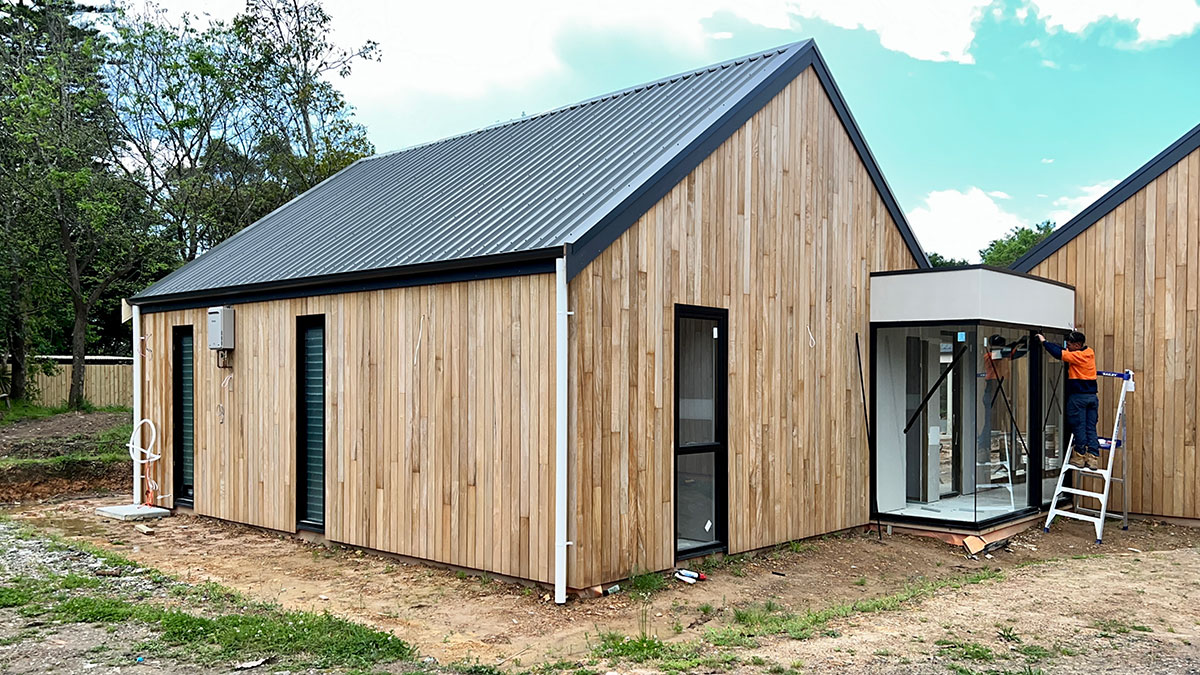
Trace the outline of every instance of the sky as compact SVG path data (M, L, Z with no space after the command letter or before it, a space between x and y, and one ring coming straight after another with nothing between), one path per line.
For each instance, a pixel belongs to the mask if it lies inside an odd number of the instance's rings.
M337 81L379 152L395 150L550 109L712 63L808 38L814 38L898 201L925 250L978 263L978 250L1015 227L1049 220L1062 224L1200 122L1200 0L608 0L601 2L558 0L462 1L326 0L335 41L348 48L369 39L379 43L382 61L357 64L349 77ZM244 4L236 0L168 0L160 4L173 12L202 8L216 18L230 19Z

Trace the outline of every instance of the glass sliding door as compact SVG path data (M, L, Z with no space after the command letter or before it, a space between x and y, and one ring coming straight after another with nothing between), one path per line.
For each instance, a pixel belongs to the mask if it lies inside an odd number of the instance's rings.
M1065 453L1068 437L1065 431L1065 402L1066 366L1062 362L1052 358L1043 349L1039 349L1041 359L1042 415L1043 431L1042 446L1043 450L1041 463L1042 503L1047 506L1052 498L1065 457ZM1046 341L1062 345L1065 341L1065 334L1061 332L1045 332Z
M677 306L676 316L675 375L676 400L675 411L675 531L677 556L684 557L724 549L726 516L725 503L727 455L726 440L726 396L727 360L726 311L717 309L685 306Z

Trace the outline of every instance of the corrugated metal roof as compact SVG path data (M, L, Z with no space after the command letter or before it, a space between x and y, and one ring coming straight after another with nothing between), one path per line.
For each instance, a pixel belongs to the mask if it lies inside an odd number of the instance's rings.
M561 247L578 240L672 164L680 154L693 149L706 133L755 94L779 71L816 47L805 41L663 79L540 114L408 149L360 160L135 296L142 301L190 296L237 287L261 288L302 280L508 255Z

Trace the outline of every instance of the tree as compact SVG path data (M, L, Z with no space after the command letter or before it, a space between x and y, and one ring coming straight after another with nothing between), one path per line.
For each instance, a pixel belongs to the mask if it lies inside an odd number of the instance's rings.
M949 267L964 266L969 264L967 261L958 259L945 257L935 252L929 252L928 256L931 266L935 268L940 267Z
M108 43L87 19L87 10L66 0L50 0L30 6L5 4L0 11L12 19L5 58L12 58L10 76L0 83L0 111L16 161L0 170L27 203L27 218L23 221L24 237L38 249L39 262L60 278L71 307L71 350L73 370L68 405L77 409L84 404L83 389L89 316L112 285L134 273L146 252L157 245L141 190L117 169L119 140L115 114L108 98L102 68Z
M264 156L268 170L284 188L286 198L299 194L358 159L374 153L374 146L366 139L366 129L352 120L353 111L340 92L325 78L333 74L343 78L349 76L354 61L379 59L378 44L370 40L355 49L343 49L329 41L331 19L318 0L247 0L246 12L234 18L234 29L249 59L250 95L260 136L259 152Z
M980 256L984 264L1000 267L1008 267L1019 258L1039 243L1053 232L1056 225L1050 221L1045 221L1031 227L1019 226L1014 228L1004 237L994 240L984 249L980 250Z
M119 165L143 186L166 231L177 246L179 258L187 262L246 225L257 211L246 205L254 201L241 199L242 189L263 171L249 161L220 162L220 173L213 170L214 157L247 156L256 141L251 116L242 102L247 92L247 62L234 32L217 21L198 29L186 12L176 24L170 21L163 10L149 9L144 15L123 15L116 25L117 38L107 76L121 136L128 151Z

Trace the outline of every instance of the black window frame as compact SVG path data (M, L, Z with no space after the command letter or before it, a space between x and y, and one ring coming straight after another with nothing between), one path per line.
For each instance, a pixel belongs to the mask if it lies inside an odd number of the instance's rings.
M673 503L672 524L672 545L676 561L699 557L728 550L729 542L728 476L729 471L728 422L728 380L729 372L728 353L729 333L728 309L684 304L675 304L672 339L673 363L672 498ZM715 405L718 412L715 416L715 440L711 443L680 446L679 398L680 394L680 353L679 346L680 322L685 319L715 320L720 331L715 378ZM682 552L678 549L678 460L681 455L700 454L714 452L714 512L715 541L712 545L696 547Z

